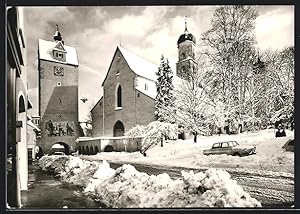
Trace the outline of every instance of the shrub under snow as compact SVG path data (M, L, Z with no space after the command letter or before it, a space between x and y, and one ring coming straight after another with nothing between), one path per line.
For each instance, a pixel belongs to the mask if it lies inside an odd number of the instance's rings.
M240 187L231 177L229 173L223 170L210 169L205 172L194 173L193 171L188 172L182 171L182 177L175 180L170 178L168 174L164 173L159 175L150 175L138 171L131 165L124 165L115 170L111 168L105 160L101 163L93 161L87 161L83 160L78 157L66 156L62 157L50 156L45 156L39 160L39 164L43 170L51 171L61 176L64 181L83 187L85 192L103 203L108 207L119 208L140 208L145 207L149 208L194 207L261 207L260 202L253 198Z

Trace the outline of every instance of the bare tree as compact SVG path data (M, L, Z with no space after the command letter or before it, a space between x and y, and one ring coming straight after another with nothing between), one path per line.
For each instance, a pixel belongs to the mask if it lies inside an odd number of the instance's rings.
M293 120L294 104L294 47L289 47L279 52L277 51L268 51L264 53L266 64L266 68L268 72L268 86L267 94L269 98L269 107L270 105L269 114L270 120L273 122L282 118Z
M210 88L212 88L215 99L220 101L224 104L225 118L229 121L242 121L245 113L244 105L247 80L248 73L251 72L254 61L255 49L254 50L255 39L253 31L254 27L254 22L259 13L251 6L223 6L216 9L212 22L212 28L202 35L201 51L207 56L209 61L213 68L212 70L207 72L207 75L211 77Z
M197 137L200 133L202 135L206 135L210 130L211 125L214 123L214 117L212 116L214 111L215 105L211 100L209 94L206 90L203 77L204 71L204 64L199 63L196 69L190 71L189 75L187 80L181 79L179 84L175 88L174 94L176 98L174 103L173 108L167 106L165 110L169 112L169 114L177 124L184 128L186 132L191 132L194 136L194 142L197 143Z

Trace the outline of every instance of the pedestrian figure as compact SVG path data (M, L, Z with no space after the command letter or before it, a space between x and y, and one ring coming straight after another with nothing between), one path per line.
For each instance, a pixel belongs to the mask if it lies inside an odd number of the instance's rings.
M67 135L68 135L72 136L74 131L69 125L67 122L66 126L67 130Z
M47 123L46 121L45 127L47 131L47 135L49 136L52 136L53 134L54 127L52 122L50 119Z
M279 124L275 135L276 139L278 137L285 137L286 135L284 127L283 128L282 124Z

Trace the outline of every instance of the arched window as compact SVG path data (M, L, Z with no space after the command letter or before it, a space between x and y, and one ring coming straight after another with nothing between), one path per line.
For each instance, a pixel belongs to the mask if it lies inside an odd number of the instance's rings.
M182 59L185 59L186 58L185 53L180 54L182 55Z
M117 89L117 94L116 92L117 97L116 102L116 107L122 107L122 92L121 85L119 85Z
M25 102L23 96L20 96L19 99L19 113L21 113L25 112Z

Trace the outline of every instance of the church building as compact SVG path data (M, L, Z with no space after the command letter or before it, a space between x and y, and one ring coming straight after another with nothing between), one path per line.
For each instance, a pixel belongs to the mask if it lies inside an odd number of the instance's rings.
M131 128L137 125L146 125L156 120L155 113L156 86L157 74L159 65L155 65L141 57L122 47L117 47L116 49L106 76L102 84L103 90L103 95L91 111L92 117L93 137L102 137L100 136L111 137L122 136ZM178 61L176 64L176 74L179 79L187 79L191 68L192 69L196 67L195 55L195 50L196 40L194 36L188 32L186 21L185 24L185 31L179 38L177 43L178 51Z
M76 49L73 47L65 45L58 28L53 37L53 41L47 41L39 38L38 49L38 60L39 82L39 109L41 136L38 140L37 143L42 152L49 155L52 151L52 146L55 144L60 144L66 154L68 154L77 146L75 141L79 136L81 131L78 120L78 66L79 66Z
M123 136L126 131L138 124L141 125L146 125L155 119L154 113L155 109L156 85L155 86L157 66L128 50L122 47L117 47L106 76L102 84L103 90L103 95L91 111L92 117L93 137L106 136Z

